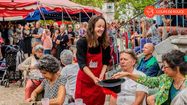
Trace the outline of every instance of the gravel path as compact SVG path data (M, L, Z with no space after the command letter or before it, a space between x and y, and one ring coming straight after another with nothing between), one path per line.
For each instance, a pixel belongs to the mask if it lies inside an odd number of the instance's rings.
M12 83L7 89L7 87L5 88L4 86L0 86L0 105L19 105L19 103L22 103L24 99L24 89L23 87L19 87L19 83Z

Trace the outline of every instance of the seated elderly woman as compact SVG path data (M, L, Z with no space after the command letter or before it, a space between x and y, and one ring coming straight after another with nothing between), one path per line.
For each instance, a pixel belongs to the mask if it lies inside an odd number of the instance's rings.
M26 59L25 61L18 65L18 69L24 71L23 73L25 73L26 84L25 89L25 99L26 101L29 97L30 99L31 94L35 88L39 85L40 85L41 81L38 79L43 78L41 73L40 72L35 66L40 58L43 56L43 49L42 45L37 45L33 48L33 53L35 54L31 56Z
M42 82L32 93L31 96L27 101L35 101L37 95L43 91L44 89L44 98L48 98L49 100L49 105L62 105L64 103L66 91L65 93L65 80L62 76L57 73L58 72L60 68L60 64L58 60L54 57L50 55L45 55L39 60L38 64L38 68L42 74L45 79Z
M61 74L66 80L67 81L65 86L66 88L66 97L65 101L63 105L67 105L74 101L75 96L74 98L76 84L76 80L79 69L78 63L72 58L74 58L73 56L73 52L70 50L66 50L66 49L62 51L60 56L61 62L64 66L61 71Z
M187 62L185 53L182 52L178 50L172 50L171 52L167 53L162 56L164 74L161 75L157 77L152 77L142 76L134 74L127 72L120 72L114 75L113 78L127 77L137 82L147 86L151 88L155 88L155 87L159 88L159 90L155 95L151 96L148 97L148 104L151 105L170 105L171 103L171 102L180 91L187 87L187 81L185 76L187 72L186 73L187 67Z

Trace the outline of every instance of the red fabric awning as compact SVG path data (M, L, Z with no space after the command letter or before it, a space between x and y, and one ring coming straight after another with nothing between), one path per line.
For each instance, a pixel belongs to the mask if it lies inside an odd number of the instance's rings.
M101 14L101 12L94 9L90 7L77 4L68 0L0 0L0 17L2 18L18 16L24 17L28 15L31 11L32 12L37 9L43 7L47 9L47 10L51 10L59 12L67 12L69 14L74 14L82 12L91 13L89 12L96 14Z

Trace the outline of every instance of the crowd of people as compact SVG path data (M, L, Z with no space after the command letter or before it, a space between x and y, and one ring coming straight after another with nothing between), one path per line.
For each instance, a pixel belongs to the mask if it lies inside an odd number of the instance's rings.
M43 25L39 22L33 23L26 23L25 25L8 23L7 25L0 25L0 33L1 53L3 59L6 54L3 46L4 44L13 45L17 45L24 52L26 59L16 67L23 73L25 82L25 101L33 101L38 100L38 96L40 95L44 98L49 98L49 105L68 105L71 103L75 103L81 100L82 104L80 105L104 105L106 97L106 95L110 95L110 105L170 105L170 104L177 105L186 105L186 96L187 82L186 78L187 68L187 52L182 52L178 50L173 50L163 55L162 56L162 66L153 55L155 45L166 39L165 33L163 34L163 28L171 25L167 25L167 22L171 22L167 16L163 17L163 26L158 26L156 22L142 17L139 22L134 22L133 26L123 32L121 29L120 23L116 21L109 23L101 16L93 16L88 22L72 25L67 25L63 24L59 26L57 23L50 25ZM126 80L121 85L121 89L120 93L106 92L99 84L99 82L106 79L106 72L110 70L111 66L119 62L120 67L120 71L112 76L113 79L123 78ZM145 55L141 58L137 58L137 52L141 51ZM125 42L122 46L118 46L117 39L119 39ZM180 34L186 34L187 32L184 26ZM125 47L125 50L121 51L117 48L117 52L115 47ZM166 33L175 34L175 29L172 33L171 30L166 30ZM130 48L129 43L133 45Z
M25 61L18 65L18 69L24 73L25 81L25 101L31 102L38 99L37 96L43 92L43 98L49 98L49 104L67 105L81 99L83 104L90 105L104 105L106 95L111 95L110 102L111 105L123 105L121 104L129 105L131 104L136 105L145 104L154 105L168 105L173 102L180 102L174 97L181 97L177 95L181 92L180 91L186 88L186 72L187 66L186 53L182 52L178 50L174 50L166 54L164 54L162 58L163 62L163 69L153 55L154 49L154 43L146 43L143 47L143 51L144 57L138 60L137 56L133 49L127 49L119 53L119 59L121 71L116 74L114 74L112 78L118 78L125 77L125 82L121 84L121 92L112 94L108 93L97 83L105 79L105 74L110 66L111 54L110 38L108 36L107 24L105 20L102 16L93 16L89 21L85 30L85 35L80 36L75 34L72 28L72 25L68 25L68 30L66 30L65 24L56 29L54 34L48 29L41 28L40 23L36 22L36 27L30 36L33 36L29 43L32 49L29 57L27 57ZM53 52L55 46L57 51ZM179 95L183 96L184 92ZM21 47L19 43L16 43Z

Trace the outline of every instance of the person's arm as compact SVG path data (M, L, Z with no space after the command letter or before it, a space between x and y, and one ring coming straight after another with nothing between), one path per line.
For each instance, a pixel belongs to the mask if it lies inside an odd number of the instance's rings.
M41 41L44 42L47 36L46 37L46 33L43 33L41 37Z
M107 65L103 65L100 76L99 77L100 80L103 80L105 74L107 69Z
M96 85L100 80L100 79L94 75L90 69L86 66L83 68L83 70L94 82Z
M100 76L99 77L100 81L101 80L103 79L107 69L107 65L109 65L109 62L111 58L110 53L110 46L106 47L108 48L102 50L103 59L102 57L103 61L102 60L103 65Z
M39 28L40 29L36 30L35 34L31 35L34 36L34 38L41 38L44 30Z
M60 43L60 37L62 36L58 35L55 41L55 42L58 46Z
M57 97L49 100L49 105L62 105L64 102L66 93L65 86L64 85L60 85L58 89Z
M141 76L139 75L126 72L122 72L124 71L120 72L119 72L113 75L112 78L117 78L115 79L123 77L127 77L137 82L150 88L153 88L158 87L161 80L167 78L165 75L163 75L156 77Z
M44 88L42 87L44 86L40 85L32 92L31 97L32 98L27 99L28 102L35 101L38 94L42 92Z
M31 63L32 57L30 57L28 58L20 64L18 65L18 69L21 70L29 70Z
M39 28L38 31L36 38L41 38L43 33L45 30L41 28Z
M124 71L120 72L119 72L113 75L112 78L113 78L117 79L123 77L127 77L135 81L137 81L140 77L140 75L134 74L127 72L122 72Z
M86 65L86 58L87 48L87 44L86 39L80 38L77 42L76 46L77 50L76 56L80 69L83 69Z
M143 104L143 100L144 100L147 94L145 92L141 91L136 91L136 95L135 102L134 101L133 105L142 105Z
M61 39L60 44L64 44L68 42L69 40L68 35L64 34L64 36L62 40Z

